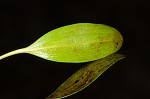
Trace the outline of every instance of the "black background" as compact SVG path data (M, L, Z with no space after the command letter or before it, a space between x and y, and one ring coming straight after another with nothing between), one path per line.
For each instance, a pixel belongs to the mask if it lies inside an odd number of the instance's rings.
M124 38L124 43L119 53L125 54L127 58L118 62L113 66L106 71L103 75L92 84L88 87L82 91L65 99L150 99L150 76L149 53L150 48L149 41L150 41L149 22L150 15L149 2L145 0L90 0L92 1L84 0L18 0L1 0L0 3L0 54L3 54L12 50L28 46L44 34L53 29L66 25L75 23L86 22L93 23L106 24L116 28L121 32ZM84 64L70 64L60 63L49 61L27 54L20 54L5 59L0 61L0 99L43 99L51 93L72 74Z

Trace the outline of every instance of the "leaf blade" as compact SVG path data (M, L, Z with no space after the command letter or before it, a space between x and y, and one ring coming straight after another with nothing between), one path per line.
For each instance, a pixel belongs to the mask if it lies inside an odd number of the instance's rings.
M69 62L75 63L91 61L99 59L111 54L114 53L119 50L122 45L123 40L122 36L119 31L109 26L101 24L83 23L77 23L79 24L74 24L58 28L49 32L40 38L34 43L30 46L27 48L31 50L27 52L29 53L45 59L60 62Z
M112 54L106 57L95 61L90 63L87 65L83 67L76 72L70 77L61 85L50 95L45 99L59 99L67 97L80 91L89 85L93 82L104 72L111 66L116 62L119 60L123 59L125 56L121 54L118 54L114 53L116 54Z

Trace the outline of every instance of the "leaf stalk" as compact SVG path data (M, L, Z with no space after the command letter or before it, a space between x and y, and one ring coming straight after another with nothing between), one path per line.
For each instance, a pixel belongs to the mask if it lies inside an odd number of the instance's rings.
M26 48L20 48L22 49L18 49L7 53L1 56L0 55L0 60L1 60L8 57L16 54L25 53L26 52Z

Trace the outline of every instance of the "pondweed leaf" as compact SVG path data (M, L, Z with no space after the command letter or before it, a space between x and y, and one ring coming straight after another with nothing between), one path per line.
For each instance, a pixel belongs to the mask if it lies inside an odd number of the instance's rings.
M118 54L114 53L116 54L112 54L106 57L95 61L90 63L85 66L84 66L76 72L70 77L57 89L52 94L45 99L59 99L64 98L71 95L76 93L80 91L89 85L94 81L104 72L111 66L116 62L119 60L123 59L124 57L124 55Z
M28 53L45 59L60 62L68 62L75 63L91 61L99 59L107 56L119 50L122 45L123 41L123 39L119 31L109 26L101 24L83 23L76 23L78 24L74 24L70 25L61 27L57 29L51 31L44 35L35 42L29 46L28 47L13 51L1 56L0 55L0 60L7 57L15 54L24 53Z
M77 63L83 62L94 61L83 67L74 74L49 96L48 95L47 99L58 99L66 97L75 93L83 89L93 82L95 80L105 71L113 64L124 57L123 55L119 54L112 54L118 51L121 47L123 42L123 38L119 31L109 26L101 24L85 23L76 23L78 24L74 24L66 26L61 27L57 29L51 31L41 37L36 41L32 44L30 46L13 51L0 56L0 60L9 56L16 55L14 54L26 53L34 55L48 60L60 62Z

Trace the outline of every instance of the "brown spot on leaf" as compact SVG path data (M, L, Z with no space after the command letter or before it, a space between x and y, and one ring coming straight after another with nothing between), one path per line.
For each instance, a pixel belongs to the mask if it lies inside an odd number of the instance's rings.
M77 80L76 79L75 84L79 82L79 80Z

